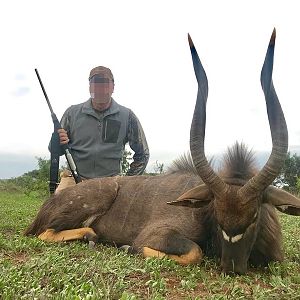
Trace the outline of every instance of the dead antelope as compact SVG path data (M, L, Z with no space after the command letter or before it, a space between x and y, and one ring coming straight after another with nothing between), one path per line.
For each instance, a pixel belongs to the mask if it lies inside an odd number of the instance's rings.
M237 144L230 149L224 159L224 169L217 174L208 163L204 153L204 142L206 118L206 105L208 86L206 75L190 36L189 41L195 73L198 83L198 94L190 133L190 147L194 169L185 166L167 174L158 176L115 177L89 180L62 191L45 202L33 222L26 231L26 235L35 235L46 241L63 241L77 239L85 239L120 245L130 245L130 252L141 253L145 256L162 257L166 256L182 264L200 263L203 253L220 257L222 270L226 273L232 272L240 274L247 272L247 264L264 265L271 261L280 261L284 258L281 243L281 230L275 208L287 214L300 215L300 199L270 185L279 173L285 159L288 145L288 134L285 119L272 82L272 75L275 35L274 29L268 48L261 73L261 83L265 97L272 138L272 152L266 164L259 172L254 171L252 155L243 145Z

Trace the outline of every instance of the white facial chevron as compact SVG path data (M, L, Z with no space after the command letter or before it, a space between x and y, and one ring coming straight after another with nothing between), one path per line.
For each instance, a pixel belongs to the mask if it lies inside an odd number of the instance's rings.
M235 236L229 237L231 236L228 236L224 230L222 230L223 238L227 241L233 243L235 243L242 239L243 235L244 234L239 234Z

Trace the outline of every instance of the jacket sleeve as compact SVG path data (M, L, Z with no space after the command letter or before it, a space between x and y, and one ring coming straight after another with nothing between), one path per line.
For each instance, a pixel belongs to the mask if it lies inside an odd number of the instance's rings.
M137 175L141 175L144 171L147 165L149 158L149 150L145 135L141 125L138 119L134 113L130 110L129 116L128 129L128 140L130 148L134 151L133 160L128 171L126 175L130 176Z
M70 108L68 108L63 115L62 119L61 119L60 123L63 129L64 128L68 133L69 131L69 115L68 113ZM58 134L53 132L52 135L51 139L48 146L48 149L51 153L51 149L52 145L59 143L59 141ZM60 156L64 154L64 151L61 146L59 152L59 154ZM58 141L55 141L54 143L53 139L57 140L58 138Z
M60 123L63 129L64 128L69 134L70 130L70 127L69 112L71 108L70 106L64 113L60 122Z

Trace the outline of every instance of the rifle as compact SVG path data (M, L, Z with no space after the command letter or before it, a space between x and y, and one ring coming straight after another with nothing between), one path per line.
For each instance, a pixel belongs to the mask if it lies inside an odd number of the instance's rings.
M53 123L54 127L54 131L52 135L51 142L51 149L50 170L50 174L49 189L51 194L53 194L58 184L59 157L62 149L64 153L69 167L76 184L82 181L80 175L78 174L76 165L71 154L70 148L68 144L60 145L59 136L57 130L62 128L62 127L56 115L53 110L46 92L44 86L40 77L37 69L34 70L36 74L43 92L47 103L50 110Z

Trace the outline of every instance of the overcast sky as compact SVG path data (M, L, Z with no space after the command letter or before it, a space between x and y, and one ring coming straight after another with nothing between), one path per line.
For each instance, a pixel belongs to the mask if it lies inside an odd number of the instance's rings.
M88 78L90 69L99 65L110 67L115 76L115 91L113 96L117 102L132 109L141 121L149 144L151 158L149 168L156 160L166 164L189 148L189 131L197 90L187 39L187 32L191 34L207 74L209 86L206 135L205 145L207 154L219 153L238 139L258 151L271 149L271 141L264 99L260 84L260 73L269 40L274 26L277 30L273 81L287 120L290 146L298 146L300 142L299 110L300 106L299 72L300 66L300 21L297 1L212 1L140 1L99 1L40 1L1 1L0 8L1 48L0 63L0 141L0 177L4 178L18 175L13 162L5 158L16 156L25 157L25 162L36 156L48 157L47 145L53 128L49 111L34 71L38 69L55 112L59 119L68 106L86 101L89 97ZM18 172L32 170L31 163Z

